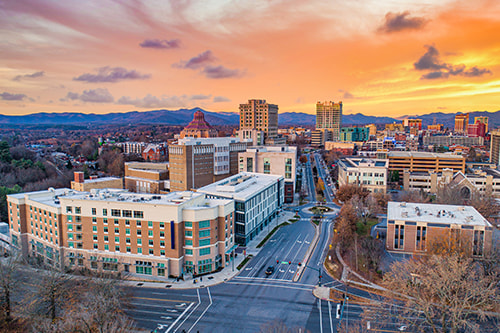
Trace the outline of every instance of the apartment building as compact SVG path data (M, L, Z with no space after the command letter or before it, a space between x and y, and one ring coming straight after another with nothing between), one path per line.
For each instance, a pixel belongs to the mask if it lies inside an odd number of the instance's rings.
M317 129L312 131L311 132L311 145L315 147L317 147L324 146L326 142L331 141L338 141L338 136L335 140L333 130L329 129Z
M341 141L348 142L359 142L368 141L370 136L369 133L369 128L365 127L344 127L342 128L341 128L339 140Z
M422 119L404 119L403 122L403 126L406 127L411 128L409 129L414 128L418 131L422 129Z
M324 129L328 129L333 132L332 136L332 140L336 142L339 138L340 132L342 125L342 109L343 105L342 102L336 103L332 101L327 101L323 102L317 102L316 107L316 130ZM330 140L324 140L325 142Z
M252 147L247 149L246 152L241 152L238 154L239 158L239 172L249 172L258 173L279 175L283 176L285 181L284 188L284 203L292 203L295 191L296 173L297 147L283 146L266 146L264 147Z
M146 147L147 143L143 142L122 142L114 144L122 149L124 154L142 154L143 149Z
M157 194L167 192L169 187L169 163L133 162L125 162L125 175L124 179L125 183L125 189L126 189L132 192L143 193L152 193Z
M222 138L189 138L179 139L177 144L169 145L170 167L170 191L180 191L196 189L232 175L238 173L238 153L246 151L247 147L247 142L240 142L238 138L226 137Z
M493 131L491 132L490 145L490 162L496 166L500 166L500 131Z
M105 177L99 178L96 176L90 176L90 179L84 180L84 172L74 172L74 179L71 183L71 189L78 191L90 191L91 189L108 188L112 188L123 189L123 179L116 177Z
M434 135L424 135L423 138L423 144L426 146L432 145L436 147L442 146L449 147L453 145L461 145L469 147L473 146L484 145L484 138L480 136L475 137L461 136Z
M418 171L426 172L430 170L441 171L447 168L457 171L465 172L465 157L460 155L445 154L439 153L416 152L393 151L388 153L389 166L388 167L389 171L393 171L397 170L401 173L406 169L411 172Z
M284 177L277 175L242 172L238 174L217 182L198 189L197 192L205 193L210 198L223 198L235 200L235 242L242 245L246 245L250 241L264 229L277 215L282 206L284 199Z
M243 134L239 136L243 139L249 138L245 136L253 133L257 135L260 132L264 132L265 140L268 138L277 138L278 134L278 105L267 103L266 100L258 99L249 99L248 103L240 104L239 108L240 114L240 132ZM257 130L254 132L251 130Z
M343 158L338 161L338 176L339 186L347 185L351 184L361 186L369 191L373 193L386 193L387 187L387 180L388 160L363 158Z
M474 207L449 205L395 202L389 202L387 212L387 226L386 249L391 252L408 253L426 253L429 243L436 239L465 240L470 241L472 256L481 257L491 249L493 227Z
M181 192L159 195L129 193L125 190L105 189L96 189L89 192L80 192L67 189L50 190L10 195L7 198L13 245L21 250L25 256L49 265L71 269L89 269L99 271L125 272L136 278L145 279L151 278L156 279L171 276L179 276L186 273L198 274L213 271L225 265L234 246L234 200L208 198L203 193Z

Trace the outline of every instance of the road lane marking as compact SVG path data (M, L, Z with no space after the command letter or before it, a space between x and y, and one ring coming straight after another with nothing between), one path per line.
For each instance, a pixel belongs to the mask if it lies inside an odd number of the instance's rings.
M186 302L185 300L181 300L167 299L149 298L145 297L137 297L133 296L132 298L145 300L149 300L165 302Z
M331 303L332 302L328 301L328 305L329 315L330 323L331 333L335 332L333 330L332 316L331 309Z
M284 285L270 284L257 283L237 282L225 282L228 284L242 285L259 286L264 286L277 288L281 288L297 290L308 291L312 291L313 289L312 287L310 288L293 287Z
M322 318L321 300L322 299L318 299L318 305L320 326L320 333L323 333Z
M190 303L190 304L181 314L174 322L170 325L165 333L169 333L170 331L183 316L194 304L195 303ZM198 298L198 302L196 306L191 313L193 313L196 309L201 303L201 299L199 293L199 289L197 289ZM181 324L181 325L185 322L188 317L189 319L189 315L188 315Z
M210 303L204 311L199 317L196 321L191 327L188 331L188 333L192 332L191 331L197 324L205 314L211 306L212 304L212 299L209 288L207 286L207 290L209 297Z

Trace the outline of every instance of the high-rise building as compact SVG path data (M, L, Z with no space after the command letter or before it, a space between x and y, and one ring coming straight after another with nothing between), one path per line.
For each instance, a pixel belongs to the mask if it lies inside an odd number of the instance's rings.
M246 139L250 138L247 134L264 132L265 139L272 138L272 139L277 138L278 134L278 105L266 103L266 100L251 99L245 104L240 104L239 108L240 112L240 133L239 137L242 139Z
M488 131L488 120L489 120L488 116L477 116L479 117L474 117L474 121L475 125L478 121L481 123L485 125L485 133L489 132Z
M240 142L237 138L227 137L219 138L189 138L179 139L178 143L169 145L170 191L181 191L195 189L212 183L219 180L238 173L238 153L246 151L247 147L247 142Z
M344 127L342 128L341 129L340 136L339 140L342 141L349 142L353 142L368 141L369 139L369 128L365 127Z
M467 135L470 137L485 137L486 133L485 126L486 128L486 125L478 120L473 124L469 124L468 129Z
M496 164L497 168L500 164L500 131L492 131L491 133L490 146L490 163Z
M467 113L465 114L457 114L455 117L455 132L460 133L464 133L464 134L468 132L469 118L469 114Z
M342 102L336 103L332 101L327 101L323 102L317 102L316 107L316 129L331 129L333 133L333 140L335 141L339 139L340 129L342 125Z
M419 130L423 129L422 128L422 120L420 119L404 119L403 122L404 127L415 128L416 128Z
M199 110L194 113L193 120L182 130L180 134L180 138L188 137L201 138L209 138L218 136L218 131L214 128L205 120L204 115L202 111Z

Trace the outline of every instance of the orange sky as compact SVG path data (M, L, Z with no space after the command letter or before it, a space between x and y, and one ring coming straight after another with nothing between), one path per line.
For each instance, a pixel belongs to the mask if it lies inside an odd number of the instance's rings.
M320 100L344 101L344 114L356 113L393 116L426 114L431 112L500 111L500 0L452 1L361 0L357 1L323 0L238 0L172 0L168 1L110 0L28 0L0 1L0 114L13 115L41 112L71 112L100 113L201 107L207 110L237 112L239 104L256 97L279 105L280 112L315 112L315 103Z

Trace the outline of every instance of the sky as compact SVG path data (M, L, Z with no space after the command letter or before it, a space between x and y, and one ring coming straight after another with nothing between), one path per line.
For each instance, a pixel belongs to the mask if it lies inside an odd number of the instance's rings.
M279 106L280 112L303 112L314 114L317 101L342 101L344 114L360 113L376 116L420 115L433 112L500 111L500 1L496 0L306 0L53 0L0 0L0 114L15 115L43 112L70 112L101 113L201 107L210 111L238 112L239 104L251 99L264 99Z

